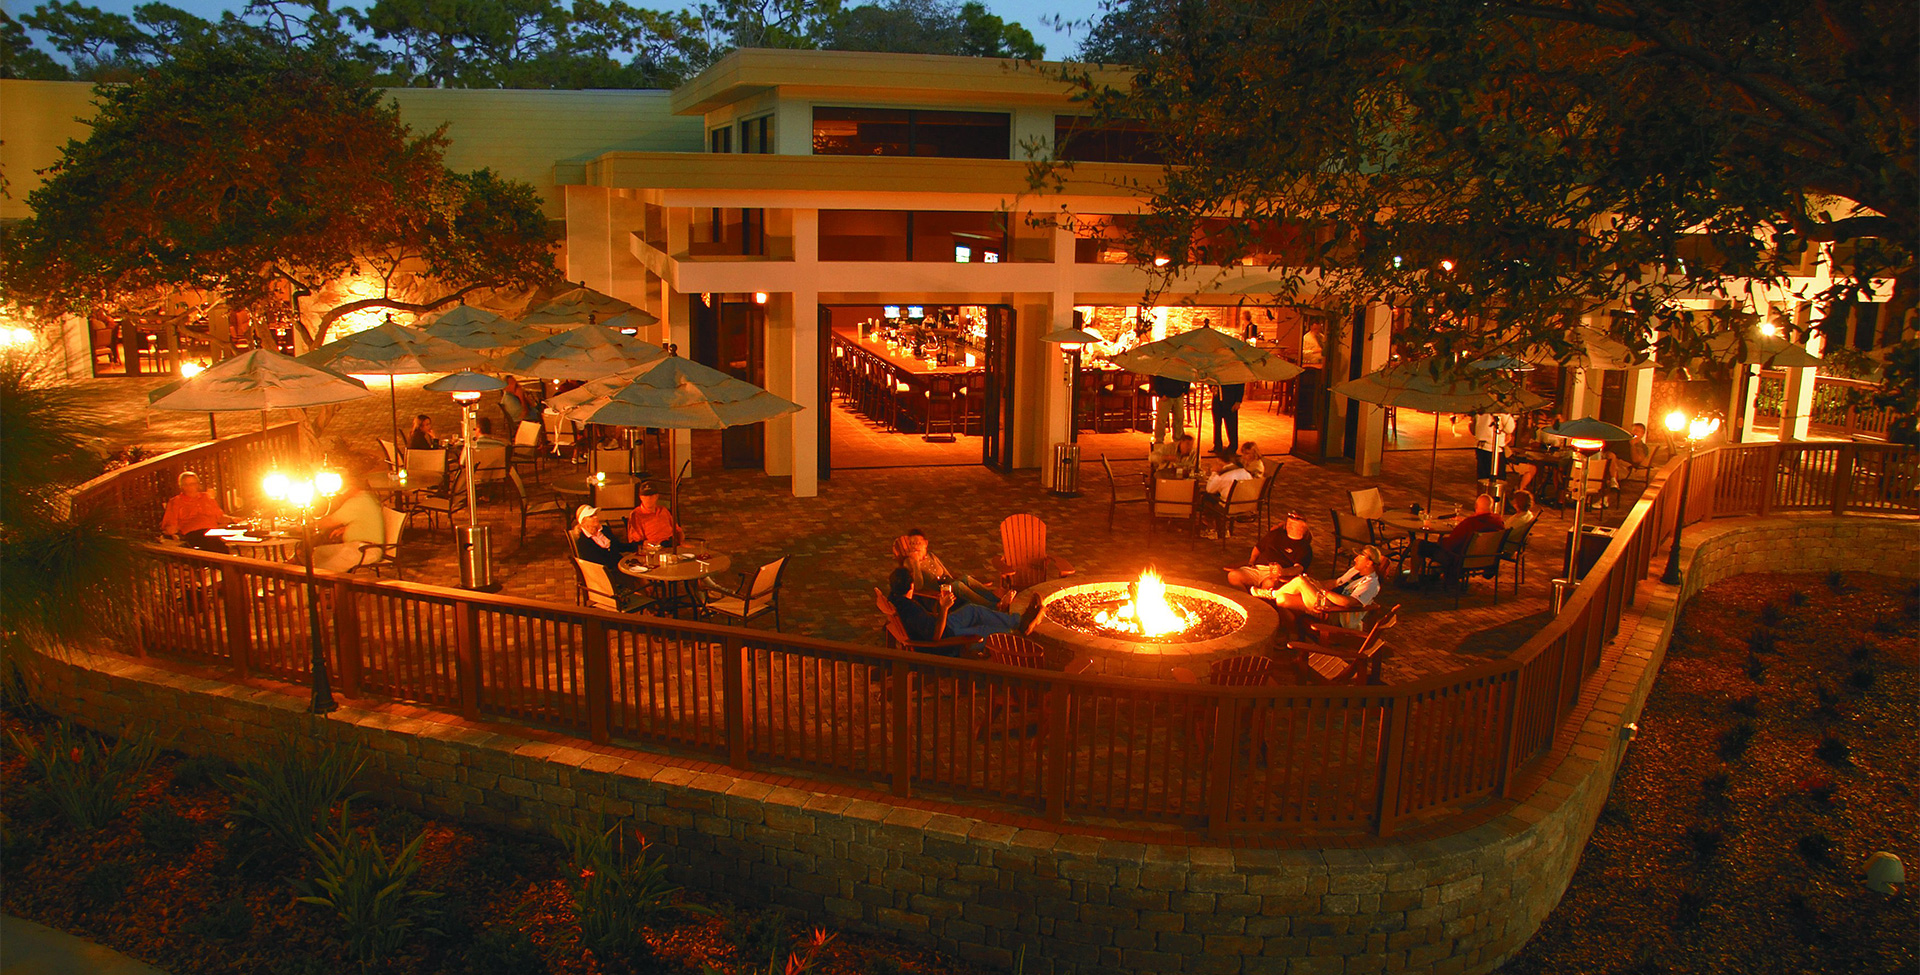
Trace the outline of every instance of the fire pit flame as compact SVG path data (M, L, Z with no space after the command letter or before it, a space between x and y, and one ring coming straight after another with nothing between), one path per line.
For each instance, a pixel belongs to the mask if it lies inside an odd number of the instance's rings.
M1129 586L1130 598L1110 612L1104 610L1095 615L1095 622L1107 628L1152 637L1180 633L1192 624L1187 614L1168 599L1165 584L1157 572L1150 568L1144 571L1137 582Z

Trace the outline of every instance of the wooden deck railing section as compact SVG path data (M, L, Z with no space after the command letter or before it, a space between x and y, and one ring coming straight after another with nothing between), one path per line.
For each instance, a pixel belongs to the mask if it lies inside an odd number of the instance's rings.
M341 693L418 703L466 717L541 725L597 742L624 741L705 755L736 769L780 768L914 794L1027 809L1047 817L1170 823L1219 834L1316 831L1390 833L1409 817L1443 815L1462 802L1511 793L1522 772L1552 749L1642 580L1662 565L1687 469L1682 457L1634 508L1558 616L1509 658L1405 685L1374 687L1217 687L1033 671L715 625L613 613L446 588L327 574L319 585L325 645ZM307 680L306 596L295 566L146 545L140 654L293 682ZM1789 510L1915 511L1915 451L1868 444L1769 444L1721 448L1694 457L1688 519ZM153 511L164 458L128 471L137 479L129 486L90 485L92 495L140 512ZM219 462L205 446L184 458L222 477L245 468L263 444L235 437L241 457Z

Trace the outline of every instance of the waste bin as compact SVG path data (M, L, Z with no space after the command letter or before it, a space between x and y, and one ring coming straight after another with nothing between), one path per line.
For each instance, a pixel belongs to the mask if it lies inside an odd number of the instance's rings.
M491 576L490 527L483 525L455 527L456 545L462 588L480 591L493 591L496 587Z
M1603 553L1612 540L1615 532L1613 528L1589 525L1582 525L1578 562L1571 576L1576 582L1588 572ZM1573 532L1570 527L1566 533L1566 542L1563 551L1563 563L1573 550Z
M1053 444L1053 472L1051 493L1064 497L1077 497L1080 493L1078 487L1078 472L1080 449L1078 443L1062 442Z

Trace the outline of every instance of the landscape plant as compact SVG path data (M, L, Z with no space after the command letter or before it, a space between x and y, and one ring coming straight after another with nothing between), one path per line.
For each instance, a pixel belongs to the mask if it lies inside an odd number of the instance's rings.
M295 882L299 902L330 910L336 915L349 956L366 972L395 955L414 933L434 930L428 926L436 914L430 902L442 896L437 892L414 888L413 881L420 868L418 855L426 834L420 832L389 856L371 830L352 827L349 802L342 802L337 826L325 834L310 837L307 844L313 856L313 877Z
M31 778L27 788L32 796L55 811L72 827L79 830L96 830L105 827L127 809L132 788L154 760L158 751L151 732L124 732L108 745L95 735L63 721L52 727L42 742L11 732L13 743L26 756Z
M361 747L344 748L332 742L283 736L261 757L241 763L239 773L227 776L224 784L233 801L228 817L239 828L258 830L273 838L284 849L303 851L309 849L310 841L327 827L332 810L364 795L353 788L367 764Z
M701 910L681 900L681 888L668 881L666 861L650 854L647 841L620 821L605 829L571 824L556 825L553 832L566 848L570 864L569 889L579 924L582 944L598 956L633 962L651 955L646 928L668 913Z

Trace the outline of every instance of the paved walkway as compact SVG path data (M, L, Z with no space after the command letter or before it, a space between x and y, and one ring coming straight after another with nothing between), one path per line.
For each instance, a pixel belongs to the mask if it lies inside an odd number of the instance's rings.
M0 916L0 975L167 975L161 970L137 961L110 949L32 922L10 916Z
M1169 576L1221 581L1223 567L1246 560L1252 536L1222 542L1148 530L1141 505L1122 510L1109 531L1107 487L1095 452L1083 455L1082 498L1057 498L1043 489L1035 470L1000 474L982 467L913 467L836 472L812 499L792 498L788 479L720 467L718 433L695 433L695 473L683 493L681 517L687 529L744 571L783 555L789 557L782 600L783 631L859 643L881 643L872 591L891 567L887 550L892 537L917 526L930 536L934 552L955 572L985 575L999 547L998 524L1011 513L1030 512L1047 521L1051 549L1087 576L1132 576L1151 564ZM1406 682L1504 656L1518 647L1548 619L1548 580L1557 574L1571 513L1548 509L1534 533L1525 581L1515 596L1512 567L1502 570L1497 600L1491 583L1477 579L1454 607L1454 595L1391 587L1380 598L1405 606L1385 672L1388 682ZM1274 495L1276 515L1292 508L1307 516L1320 543L1315 575L1331 575L1332 509L1347 509L1349 489L1379 485L1391 508L1425 500L1431 454L1410 450L1388 452L1380 479L1358 478L1345 466L1286 458ZM522 541L517 507L509 500L483 501L480 520L493 526L495 576L506 594L573 605L573 574L557 517L535 520ZM119 379L81 382L87 401L121 419L124 441L164 450L205 439L206 416L149 413L144 393L159 381ZM451 533L443 520L434 530L422 518L406 533L403 553L407 580L452 585L458 578ZM373 441L391 428L384 388L380 395L343 406L322 436L333 450L378 451ZM1472 451L1442 449L1437 455L1436 508L1472 503ZM429 412L442 434L458 428L448 399L419 389L420 376L401 379L400 415ZM547 497L546 478L578 471L562 463L551 465L528 488L537 497ZM1117 473L1138 476L1142 460L1113 454ZM222 431L251 428L255 416L221 420ZM1624 504L1605 513L1614 521Z

